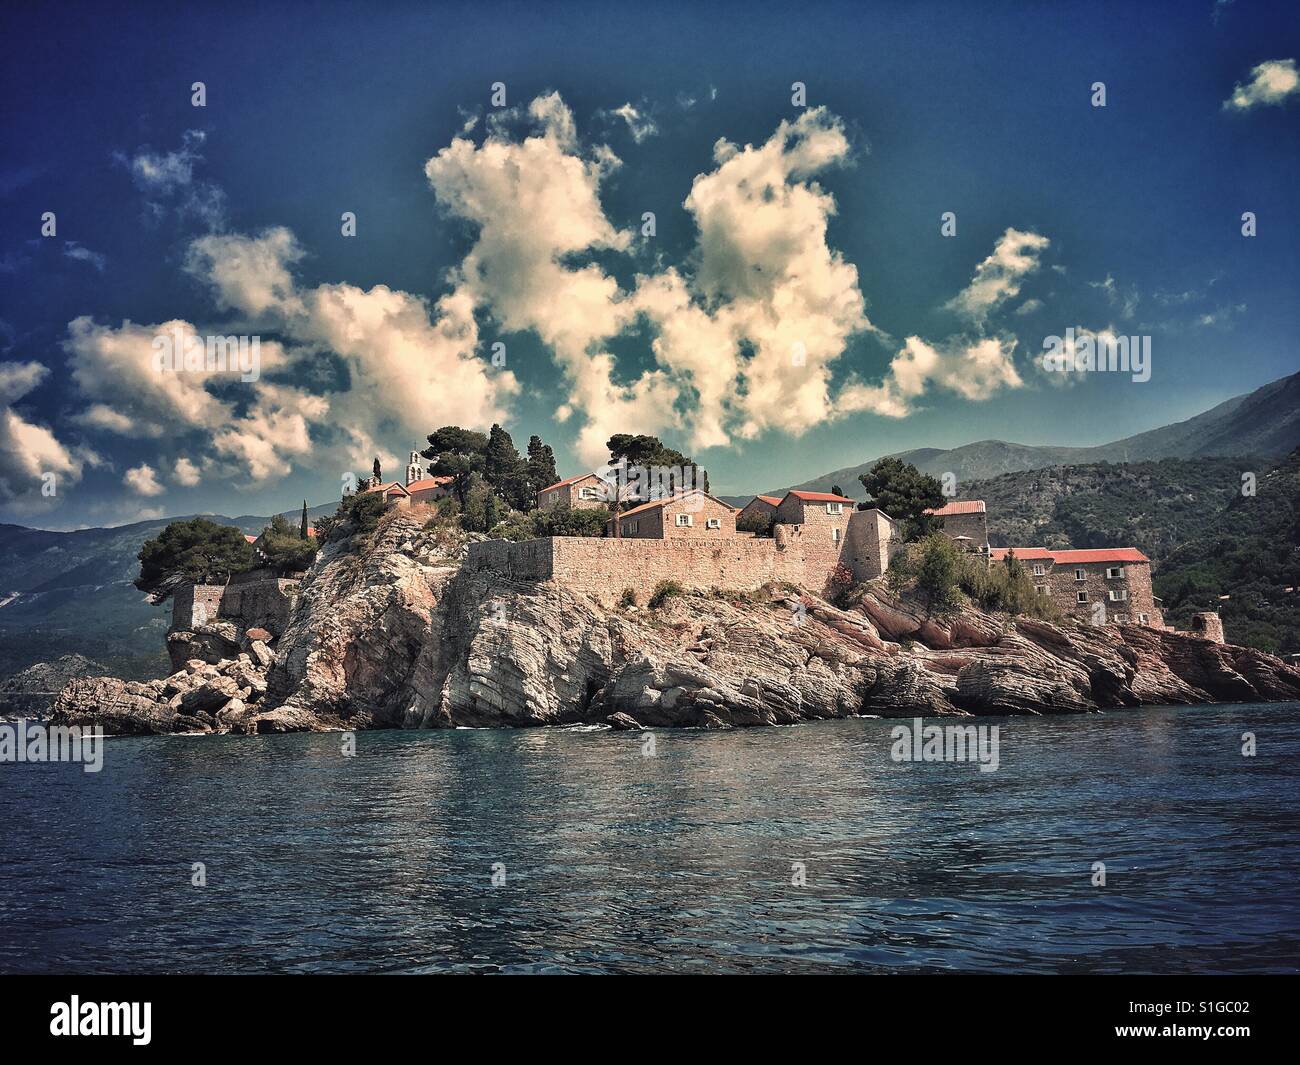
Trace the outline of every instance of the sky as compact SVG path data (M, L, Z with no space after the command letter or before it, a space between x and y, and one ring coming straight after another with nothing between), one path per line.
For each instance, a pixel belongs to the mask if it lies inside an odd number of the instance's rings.
M994 438L1032 444L1098 444L1181 419L1298 369L1300 16L1290 3L1208 0L1180 3L544 4L263 4L5 5L0 27L0 521L61 530L187 513L264 514L338 498L343 477L382 457L387 475L401 477L408 451L440 425L506 426L521 449L535 433L554 446L562 476L600 465L612 432L652 432L707 467L715 493L767 491L891 452ZM1044 368L1045 342L1070 330L1078 338L1149 337L1149 374ZM245 337L244 368L168 361L192 337Z

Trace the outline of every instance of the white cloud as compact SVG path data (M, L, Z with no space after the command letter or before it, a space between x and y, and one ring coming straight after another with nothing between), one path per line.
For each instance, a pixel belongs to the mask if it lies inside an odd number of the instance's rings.
M181 456L175 463L173 471L173 477L178 484L185 487L195 487L201 482L201 474L200 467L187 457Z
M141 465L128 469L123 478L123 483L134 492L139 495L147 497L157 496L164 492L163 486L158 482L155 471L150 465L141 463Z
M105 255L93 251L81 245L75 241L67 241L64 245L64 256L73 260L86 262L93 266L97 271L102 273L106 267L107 259Z
M912 412L916 400L935 387L954 393L970 401L984 401L1001 389L1023 387L1023 381L1015 367L1013 359L1014 341L997 338L952 338L943 345L934 345L915 336L907 337L902 350L892 359L886 379L879 385L867 385L854 381L845 388L837 404L848 411L867 411L889 417L903 417Z
M0 363L0 501L17 504L15 510L28 511L54 505L58 492L81 480L85 467L98 465L101 459L89 449L66 445L49 429L26 418L11 406L41 384L48 374L47 368L35 362L17 363ZM56 494L52 497L41 493L46 484L52 486Z
M657 124L652 117L628 102L609 113L622 119L626 123L635 143L639 144L648 138L657 134L659 129Z
M993 252L979 264L970 284L945 306L980 325L987 319L988 315L1006 301L1018 295L1024 278L1040 267L1040 253L1050 245L1049 239L1035 233L1008 228L995 245Z
M1252 69L1250 79L1246 84L1238 83L1229 98L1223 105L1223 109L1241 112L1259 106L1280 105L1289 97L1300 94L1300 72L1295 59L1263 61Z
M133 156L117 155L118 161L128 169L136 186L149 198L147 202L151 214L156 217L164 211L163 200L173 203L182 216L195 218L213 230L225 224L225 195L217 185L195 179L195 167L202 159L200 149L206 140L206 134L199 130L189 130L183 135L181 147L169 152L156 152L148 148L140 148Z

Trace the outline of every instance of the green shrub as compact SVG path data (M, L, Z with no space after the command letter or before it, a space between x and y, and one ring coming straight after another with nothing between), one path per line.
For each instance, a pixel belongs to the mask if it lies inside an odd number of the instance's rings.
M618 601L619 606L624 608L637 605L637 597L634 589L630 587L625 587L622 592Z
M683 595L685 590L680 583L674 580L669 579L659 581L655 586L647 605L652 609L657 609L671 597Z

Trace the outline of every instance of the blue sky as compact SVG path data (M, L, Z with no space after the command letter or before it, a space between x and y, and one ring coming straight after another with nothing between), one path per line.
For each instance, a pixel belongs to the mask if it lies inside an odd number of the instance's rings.
M396 459L438 424L503 422L522 446L533 432L555 445L562 474L588 467L609 431L653 431L707 465L715 491L759 491L899 450L998 438L1030 443L1096 444L1179 419L1296 370L1300 93L1292 91L1300 21L1284 4L720 4L392 5L386 12L327 4L136 5L128 14L67 5L8 5L0 18L3 157L0 176L0 520L58 528L192 512L259 513L336 498L341 475L380 451ZM260 336L261 377L157 375L149 342L170 321L204 334ZM1046 374L1035 364L1045 338L1069 328L1152 337L1151 380L1116 374ZM357 236L340 234L342 212L356 212ZM193 82L205 83L206 107L191 106ZM1256 214L1257 236L1241 235L1244 211ZM943 212L956 214L956 236L941 235ZM56 213L56 235L41 236L43 213ZM807 107L792 103L792 83L805 83ZM1092 106L1094 82L1105 83L1106 107Z

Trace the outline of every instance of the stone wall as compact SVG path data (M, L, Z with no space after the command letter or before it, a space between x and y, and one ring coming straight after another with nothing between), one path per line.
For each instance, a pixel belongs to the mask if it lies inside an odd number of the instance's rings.
M503 540L469 544L465 566L471 570L490 570L512 580L533 581L554 580L558 585L613 603L626 588L631 588L643 604L660 581L673 580L690 590L749 591L775 580L821 590L828 574L816 552L806 553L798 536L785 545L766 537L737 536L717 539L619 539L588 537L556 537L512 543Z
M243 628L262 627L278 637L287 625L300 582L294 579L278 578L266 570L255 570L235 576L228 585L190 584L180 586L173 595L172 630L177 631L191 631L219 620L237 621Z
M987 513L980 513L945 515L943 519L943 534L955 540L962 536L970 538L965 544L967 550L988 553Z

